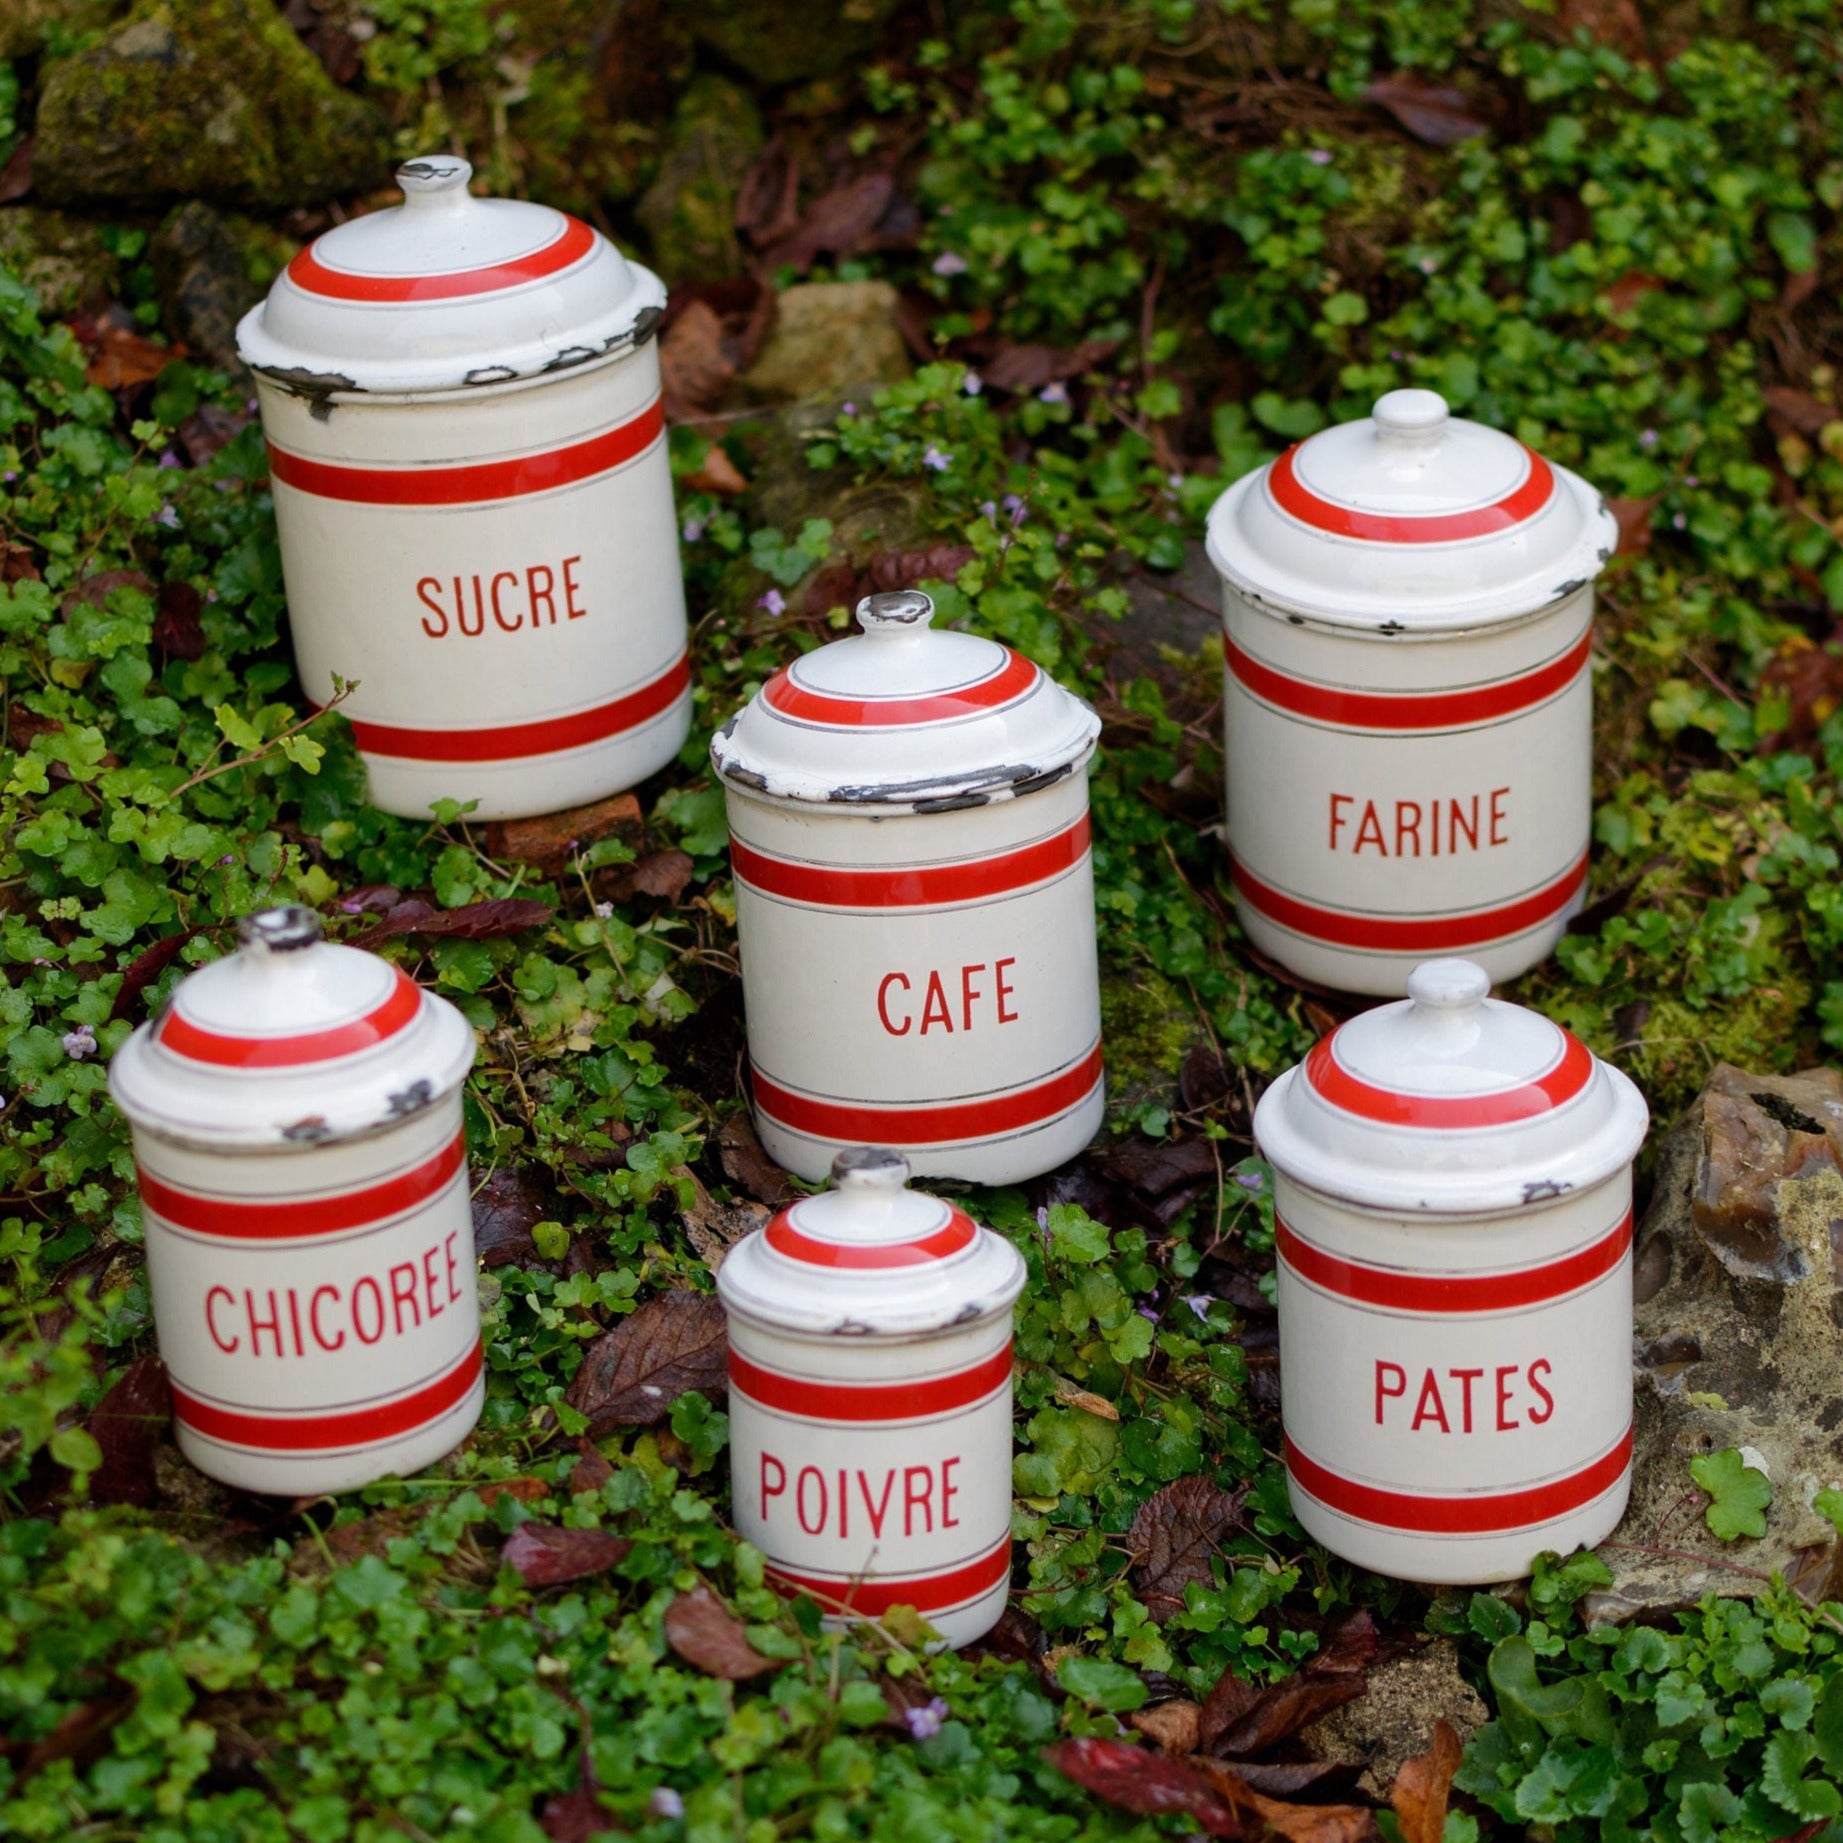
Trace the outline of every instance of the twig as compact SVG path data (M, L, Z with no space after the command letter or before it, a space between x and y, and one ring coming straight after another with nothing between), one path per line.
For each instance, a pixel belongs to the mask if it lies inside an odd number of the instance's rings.
M286 740L305 730L344 701L358 687L354 684L342 686L323 706L285 728L255 750L227 762L200 770L173 790L168 797L169 803L197 786L241 767L251 765L266 758Z

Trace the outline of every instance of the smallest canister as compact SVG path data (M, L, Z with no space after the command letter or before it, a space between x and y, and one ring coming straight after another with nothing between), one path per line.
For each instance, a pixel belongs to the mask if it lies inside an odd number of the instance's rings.
M458 1011L376 955L322 941L319 919L306 908L282 905L242 919L237 951L190 974L154 1020L135 1032L110 1065L110 1089L132 1128L155 1327L171 1385L176 1443L198 1470L243 1489L297 1496L352 1489L390 1473L410 1473L446 1455L473 1430L485 1398L461 1090L475 1054L473 1031Z
M1255 1113L1256 1140L1274 1168L1285 1461L1293 1509L1309 1533L1340 1557L1385 1574L1427 1583L1490 1583L1528 1574L1536 1554L1598 1544L1617 1526L1628 1498L1632 1447L1632 1166L1649 1114L1635 1086L1548 1018L1489 996L1490 978L1475 962L1427 961L1410 973L1407 997L1344 1023L1266 1092Z
M1006 1604L1011 1564L1012 1310L1026 1277L1023 1259L1010 1244L947 1201L908 1190L909 1162L886 1148L857 1148L840 1153L831 1167L835 1189L794 1203L732 1250L716 1276L728 1319L730 1436L734 1527L767 1557L769 1577L784 1591L811 1595L835 1625L878 1617L899 1604L917 1609L952 1648L970 1643L994 1626Z

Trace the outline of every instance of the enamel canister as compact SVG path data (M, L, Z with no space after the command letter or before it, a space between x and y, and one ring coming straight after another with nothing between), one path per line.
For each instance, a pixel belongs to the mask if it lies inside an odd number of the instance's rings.
M325 943L313 912L290 905L254 913L239 924L239 950L187 976L154 1021L135 1032L110 1065L110 1089L132 1126L155 1327L170 1381L177 1443L198 1470L241 1488L294 1496L344 1490L431 1464L457 1446L476 1425L485 1393L460 1089L475 1057L474 1034L459 1012L374 954Z
M841 1148L865 1142L895 1146L921 1174L1005 1184L1050 1170L1078 1152L1100 1127L1104 1098L1086 771L1100 727L1094 712L1030 661L991 639L929 628L934 608L926 594L904 591L868 596L856 610L862 634L815 649L773 676L712 741L712 758L726 788L755 1117L764 1147L787 1169L816 1182Z
M1269 1089L1256 1109L1255 1138L1274 1168L1285 1461L1295 1514L1335 1554L1384 1574L1429 1583L1488 1583L1527 1574L1537 1553L1599 1543L1617 1525L1628 1498L1632 1447L1632 1163L1647 1129L1647 1110L1634 1085L1549 1019L1489 996L1489 975L1474 961L1427 961L1410 974L1407 999L1365 1012L1339 1028Z
M480 819L521 817L582 804L630 787L670 762L688 733L690 701L685 612L654 332L666 302L662 284L585 223L536 203L472 197L466 161L440 155L411 161L396 174L404 204L341 223L302 250L238 329L239 351L257 379L298 672L309 699L330 702L338 678L353 687L343 702L379 808L422 818L439 799L472 802Z
M767 1559L769 1578L784 1591L814 1597L834 1624L880 1616L899 1604L919 1611L950 1647L969 1643L990 1629L1004 1610L1010 1580L1013 1308L1025 1279L1017 1249L946 1201L906 1189L908 1162L887 1148L857 1148L841 1153L831 1166L835 1189L793 1203L731 1250L716 1277L728 1321L730 1442L735 1526Z
M1400 996L1412 966L1431 955L1463 951L1504 980L1545 958L1584 898L1590 834L1593 580L1615 548L1617 525L1591 486L1506 434L1453 416L1436 392L1406 388L1381 397L1369 418L1324 430L1228 488L1210 513L1207 550L1224 586L1227 833L1236 908L1251 943L1299 976L1347 991Z

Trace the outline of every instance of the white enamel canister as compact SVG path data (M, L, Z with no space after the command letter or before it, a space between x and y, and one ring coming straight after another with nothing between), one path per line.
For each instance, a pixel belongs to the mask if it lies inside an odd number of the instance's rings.
M474 1060L474 1033L457 1011L376 955L323 942L312 911L281 906L239 923L240 950L188 976L156 1020L136 1032L110 1066L110 1088L133 1128L154 1319L171 1386L177 1443L198 1470L246 1489L296 1496L344 1490L433 1463L461 1442L477 1422L485 1392L460 1087Z
M1224 492L1209 516L1208 549L1224 591L1227 830L1236 908L1252 944L1298 975L1343 990L1399 997L1412 966L1434 954L1464 952L1504 980L1545 958L1584 898L1590 833L1593 580L1616 546L1616 524L1591 486L1507 435L1453 416L1434 391L1389 392L1368 418L1318 433Z
M836 1189L794 1203L732 1250L716 1276L728 1318L730 1440L735 1528L767 1557L769 1577L783 1590L813 1596L835 1624L880 1616L898 1604L916 1608L951 1647L969 1643L990 1629L1004 1610L1011 1575L1012 1309L1026 1278L1023 1259L1011 1245L944 1200L907 1190L908 1161L886 1148L858 1148L842 1153L831 1168Z
M870 1142L900 1148L918 1173L1005 1184L1050 1170L1084 1147L1101 1125L1104 1098L1086 771L1100 727L1094 712L1028 660L990 639L930 628L932 601L917 591L868 596L856 611L862 634L816 649L777 674L713 739L712 758L726 788L755 1116L763 1145L784 1168L817 1182L842 1148Z
M653 331L666 302L662 284L590 227L547 206L470 196L466 161L429 156L398 171L405 204L340 224L302 251L238 328L239 351L255 375L266 436L296 661L308 697L326 703L338 677L357 686L344 702L378 807L422 818L439 798L476 801L479 818L517 817L562 809L626 789L668 764L688 734L690 702L685 610Z
M1532 1011L1488 997L1489 977L1477 963L1447 958L1416 967L1407 997L1346 1022L1268 1090L1256 1110L1255 1137L1275 1169L1284 1450L1293 1507L1304 1527L1335 1554L1384 1574L1430 1583L1484 1583L1528 1574L1535 1555L1603 1541L1624 1513L1631 1471L1632 1162L1646 1133L1647 1109L1633 1084L1560 1027Z

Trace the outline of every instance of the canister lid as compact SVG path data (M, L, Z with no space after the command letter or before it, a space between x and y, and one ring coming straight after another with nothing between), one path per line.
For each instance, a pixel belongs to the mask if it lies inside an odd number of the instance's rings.
M1011 1309L1024 1283L1025 1266L1015 1247L945 1200L907 1189L911 1166L901 1154L884 1148L855 1148L840 1153L831 1166L834 1188L787 1207L730 1251L716 1277L724 1306L777 1329L819 1335L915 1335L967 1324Z
M1632 1162L1649 1124L1646 1106L1630 1079L1599 1060L1568 1031L1531 1010L1489 997L1490 976L1471 960L1445 959L1422 963L1409 975L1407 1000L1372 1008L1338 1028L1269 1088L1256 1109L1255 1135L1262 1152L1281 1172L1307 1187L1346 1202L1394 1211L1457 1214L1514 1212L1595 1184Z
M216 1151L277 1151L309 1147L379 1132L448 1096L464 1081L476 1055L473 1031L453 1005L421 989L398 968L368 952L323 942L318 917L292 904L248 915L238 924L239 950L189 975L156 1020L136 1031L109 1066L113 1098L134 1125L171 1141Z
M821 647L774 674L748 706L718 731L710 747L714 765L727 781L769 798L846 807L894 807L915 811L949 810L1023 795L1065 777L1091 755L1101 726L1094 711L1029 660L994 640L932 628L933 601L917 590L866 596L855 609L862 634Z
M1330 428L1293 446L1269 466L1237 481L1216 501L1208 520L1210 560L1231 585L1279 612L1383 631L1437 631L1510 620L1546 607L1595 577L1617 546L1617 524L1593 487L1504 433L1452 415L1444 398L1431 390L1401 388L1378 399L1371 417Z
M428 155L397 169L405 203L340 224L303 249L238 328L238 353L252 369L313 391L428 392L499 383L581 364L628 347L649 332L666 302L660 279L626 258L600 232L559 210L522 201L473 197L467 187L473 169L461 158Z

